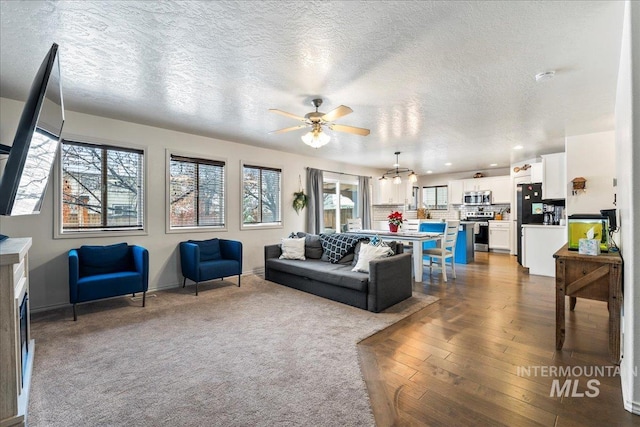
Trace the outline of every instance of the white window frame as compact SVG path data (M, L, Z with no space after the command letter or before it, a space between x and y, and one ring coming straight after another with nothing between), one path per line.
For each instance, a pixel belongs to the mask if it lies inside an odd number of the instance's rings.
M53 239L101 238L148 235L148 147L133 144L107 140L103 139L69 134L65 134L61 140L54 165L54 232ZM143 229L121 229L83 230L63 231L62 216L62 187L63 183L62 174L62 150L63 140L94 145L101 145L110 146L115 148L132 149L142 151L143 171L143 195L141 199L143 204Z
M172 234L206 232L223 232L228 231L229 216L228 215L228 168L229 164L226 158L212 156L200 153L186 152L170 149L166 149L165 182L165 234ZM198 226L172 228L170 219L171 197L171 187L170 164L172 155L190 158L224 162L224 214L225 222L224 226L212 226L208 225Z
M361 190L358 177L354 175L344 174L339 174L330 172L326 172L323 176L323 189L324 187L324 183L336 183L336 188L338 204L336 207L336 221L337 225L342 226L342 222L340 204L340 189L342 184L350 185L354 185L357 187L358 197L359 199ZM362 217L362 208L360 205L359 200L354 200L355 209L354 210L354 218ZM343 232L337 228L336 232L338 233ZM322 202L324 204L324 198ZM324 211L324 205L323 207L323 213Z
M434 211L444 211L448 210L449 202L449 190L447 185L432 185L426 186L426 185L421 187L420 192L420 201L423 207L429 210ZM427 207L424 198L424 191L427 189L433 189L435 200L436 198L436 203L435 207ZM438 205L438 195L437 197L438 188L445 188L447 192L447 203L443 205L442 204ZM439 206L445 206L441 208Z
M239 216L240 230L244 231L249 230L280 229L284 228L284 215L283 206L284 184L284 178L285 174L283 166L271 164L265 164L264 162L248 161L240 160L239 199ZM281 221L278 223L275 222L269 223L245 224L242 216L244 205L243 207L244 185L244 169L245 165L250 166L256 166L273 169L280 169L280 213Z

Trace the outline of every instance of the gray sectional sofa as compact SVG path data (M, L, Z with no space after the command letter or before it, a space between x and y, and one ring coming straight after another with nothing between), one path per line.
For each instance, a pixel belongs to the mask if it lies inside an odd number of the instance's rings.
M411 254L404 254L402 244L391 244L395 254L386 258L369 261L369 273L351 271L357 260L359 245L336 263L329 262L322 252L322 248L318 251L318 235L305 235L308 243L305 247L306 260L279 259L281 253L281 244L269 245L264 247L265 265L265 279L274 282L373 312L379 312L410 297L412 293L412 269ZM366 239L360 244L369 244Z

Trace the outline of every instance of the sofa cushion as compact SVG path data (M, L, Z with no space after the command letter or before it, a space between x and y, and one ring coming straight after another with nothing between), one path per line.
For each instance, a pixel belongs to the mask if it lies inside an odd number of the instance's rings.
M197 241L199 240L189 240L188 242L198 245L200 252L200 261L205 261L218 260L222 259L220 247L218 238L213 238L213 239Z
M301 238L283 238L281 243L281 247L282 253L279 258L282 259L305 260L305 237Z
M355 247L359 241L367 239L368 238L364 236L334 233L336 234L321 234L320 238L323 250L323 257L326 255L327 260L332 263L338 263L341 258L350 253L353 253Z
M323 251L319 235L312 234L308 234L303 232L298 232L296 237L305 237L305 257L311 259L319 259L323 256Z
M240 270L240 266L238 261L234 260L220 259L222 260L213 260L200 263L199 267L199 277L207 279L202 280L208 280L238 275Z
M88 276L78 279L78 293L73 302L82 302L122 295L134 292L142 292L145 290L141 273L130 271L121 271L117 272Z
M367 291L369 278L368 274L357 272L351 272L351 265L333 264L318 260L307 260L303 262L292 260L285 260L272 258L266 260L266 268L275 270L318 281L341 287L352 289L359 291Z
M113 273L133 270L133 266L128 244L123 242L116 244L104 246L94 246L84 245L80 247L78 251L80 259L79 267L81 277L96 275Z

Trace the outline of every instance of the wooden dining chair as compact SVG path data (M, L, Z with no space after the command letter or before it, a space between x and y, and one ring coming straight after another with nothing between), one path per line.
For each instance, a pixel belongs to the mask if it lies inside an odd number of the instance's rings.
M447 259L450 259L452 270L452 277L456 279L455 264L455 249L460 221L458 220L447 220L443 238L440 247L424 249L423 254L424 258L429 257L429 263L430 273L432 272L433 262L440 260L443 278L444 281L447 282L446 266Z

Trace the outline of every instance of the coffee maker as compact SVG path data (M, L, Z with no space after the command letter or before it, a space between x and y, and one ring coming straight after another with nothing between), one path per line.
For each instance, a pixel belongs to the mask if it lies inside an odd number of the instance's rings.
M553 225L554 223L554 219L555 205L545 204L543 206L543 225Z

